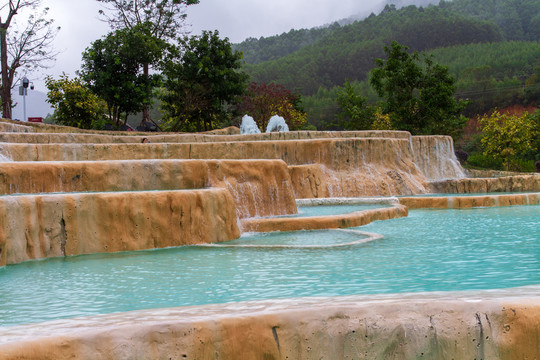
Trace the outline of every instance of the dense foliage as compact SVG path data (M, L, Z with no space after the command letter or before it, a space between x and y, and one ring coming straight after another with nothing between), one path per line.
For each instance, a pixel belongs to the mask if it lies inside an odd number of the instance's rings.
M383 113L389 114L393 128L400 130L407 130L414 135L427 134L457 135L467 120L459 115L466 103L458 102L454 97L454 80L449 74L447 68L436 63L428 56L421 57L417 52L409 54L407 47L393 41L390 47L385 47L386 60L380 59L376 60L377 67L372 71L370 82L380 97L384 100L381 104Z
M276 82L307 95L315 93L320 86L329 87L341 84L347 79L356 80L364 80L373 66L375 59L384 56L383 47L393 41L405 44L415 51L421 51L433 48L471 43L500 41L503 37L495 25L477 20L470 20L462 16L453 14L450 11L435 7L425 9L412 6L399 10L391 8L377 16L372 16L362 21L336 29L313 45L307 46L287 56L275 60L253 65L247 65L246 70L256 82Z
M491 114L483 116L480 120L482 128L482 133L481 142L483 150L483 155L492 160L495 165L500 158L504 170L518 171L522 169L522 160L530 160L531 165L537 154L540 149L538 148L540 136L540 111L533 115L525 113L521 116L511 115L505 115L496 111Z
M57 81L51 77L47 77L45 82L48 89L47 100L55 110L52 121L57 124L76 127L84 129L102 129L106 122L106 103L96 95L82 82L80 78L69 79L69 76L63 73Z
M242 54L237 51L233 51L228 39L220 39L217 31L211 32L205 31L202 35L184 39L180 41L182 51L178 48L173 48L163 67L163 74L166 79L161 96L165 122L164 127L171 131L206 131L221 127L225 123L230 122L230 106L236 103L240 95L244 93L247 80L247 76L240 71Z
M464 115L472 116L485 113L494 108L501 108L514 104L534 104L540 102L540 41L532 42L512 42L506 42L479 44L473 44L436 49L428 52L433 56L433 61L448 67L449 72L456 80L456 96L469 102L464 111ZM303 97L303 104L308 116L308 123L315 125L318 129L336 129L341 128L334 125L340 110L336 103L339 86L328 89L320 87L315 95ZM358 94L367 98L368 104L372 104L379 100L378 96L366 81L350 81Z
M306 95L314 95L321 86L328 88L340 85L347 79L353 81L364 81L373 67L375 59L384 56L382 49L393 40L406 45L413 51L420 51L470 44L489 43L512 40L533 41L540 39L539 26L534 26L536 19L540 20L540 5L538 1L530 0L456 0L449 2L442 1L436 6L421 7L409 6L398 9L390 4L378 15L373 14L365 19L346 26L335 24L328 27L293 31L269 38L249 39L236 47L246 54L246 70L256 82L275 82Z
M375 119L374 108L367 105L367 98L357 93L355 89L347 79L342 89L340 87L337 92L337 103L342 110L338 116L339 122L339 127L345 130L368 130L372 128L372 125Z
M198 4L200 0L96 0L103 4L105 10L100 10L100 13L111 26L113 30L120 30L125 29L129 30L140 29L144 29L146 35L148 35L160 41L168 43L174 43L179 36L185 32L185 28L186 10L188 6ZM146 83L151 82L150 70L153 64L149 61L143 62L142 65L143 72L141 77L146 77ZM143 106L142 118L141 125L146 125L145 123L150 120L150 105L147 101Z
M81 74L82 79L88 84L92 91L107 102L109 117L116 129L127 122L127 115L140 111L152 101L152 90L158 83L159 75L146 76L143 71L143 64L156 63L160 58L166 43L149 34L145 26L135 28L118 30L109 34L104 38L96 40L84 53Z

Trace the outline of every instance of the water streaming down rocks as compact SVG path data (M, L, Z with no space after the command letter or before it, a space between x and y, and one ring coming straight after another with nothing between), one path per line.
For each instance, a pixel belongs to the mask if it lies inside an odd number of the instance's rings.
M248 160L244 161L226 160L117 160L113 161L33 162L11 162L0 165L0 195L49 193L56 192L105 192L167 190L194 190L212 187L227 188L232 194L239 217L267 216L296 213L296 205L286 164L279 160Z
M290 166L299 166L294 172L293 186L298 197L313 197L416 194L426 192L427 181L415 164L410 141L405 138L375 138L349 137L305 140L254 141L219 142L203 143L101 144L75 144L67 146L63 144L6 144L6 148L14 161L60 161L146 159L280 159ZM305 180L315 184L323 184L323 189L315 189L310 193L304 189ZM304 170L309 173L303 175Z
M0 162L9 162L13 160L8 157L0 153ZM1 152L1 148L0 150Z
M415 162L428 180L439 180L459 178L465 178L466 176L464 171L456 157L454 151L453 142L450 136L413 136L412 140Z
M229 240L240 236L239 219L296 212L295 198L321 198L343 196L423 194L437 186L446 189L502 189L504 180L488 185L480 179L460 179L459 166L449 154L452 143L449 137L412 137L406 132L365 131L361 132L295 132L241 135L235 130L227 130L225 135L205 134L155 134L149 144L140 144L140 136L101 134L46 134L0 133L0 152L14 161L0 163L0 265L45 257L142 249ZM445 353L457 358L471 358L504 353L509 358L532 358L537 350L539 307L537 301L524 304L478 301L475 294L471 300L441 302L403 299L378 303L371 297L365 306L355 299L349 304L346 299L301 304L297 301L269 301L268 306L242 304L232 313L233 304L211 307L193 308L194 316L185 317L189 309L164 309L162 314L136 313L110 315L88 320L88 325L69 320L0 330L0 358L54 359L63 357L94 358L98 352L106 358L134 357L159 358L204 358L205 353L232 359L243 356L280 358L300 354L304 357L339 356L382 358L390 352L397 356L414 358ZM470 199L452 201L447 207L487 204L492 200ZM540 187L533 175L532 180L509 180L514 188ZM407 210L401 205L395 207L397 214L386 208L386 218L402 215ZM248 338L263 339L255 345L244 340ZM353 225L367 220L346 218ZM526 196L528 202L539 201L538 196ZM330 226L343 226L341 219ZM511 204L514 198L499 200ZM402 341L405 335L412 341ZM481 342L482 354L477 353Z

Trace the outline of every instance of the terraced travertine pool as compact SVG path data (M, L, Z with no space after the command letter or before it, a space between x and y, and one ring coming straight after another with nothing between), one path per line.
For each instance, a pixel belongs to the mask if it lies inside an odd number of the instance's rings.
M306 296L324 296L510 288L540 283L540 205L455 210L412 210L407 218L379 221L353 230L382 234L384 238L344 247L327 247L361 239L366 236L355 231L332 230L249 234L228 244L263 245L262 247L190 246L158 250L109 254L100 254L33 261L0 268L0 327L64 318L142 309ZM263 246L286 244L289 248L275 248ZM313 248L293 247L296 245L320 245Z

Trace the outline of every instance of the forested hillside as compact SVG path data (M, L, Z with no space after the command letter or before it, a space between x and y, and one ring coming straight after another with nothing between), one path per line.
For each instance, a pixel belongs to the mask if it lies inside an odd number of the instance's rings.
M256 82L275 82L306 95L316 94L320 87L330 88L342 84L347 79L361 81L366 79L374 64L374 59L382 57L384 46L395 40L415 51L424 51L433 49L451 47L456 50L460 45L501 42L511 40L540 40L540 0L453 0L425 7L407 6L399 9L393 5L387 5L379 15L372 14L365 19L346 26L332 25L328 27L308 30L293 30L282 35L269 38L249 39L235 47L245 52L246 70Z
M456 97L471 101L465 110L465 115L471 116L483 113L489 109L500 108L515 104L527 104L540 101L540 41L529 42L523 41L511 41L492 43L463 45L436 49L429 51L436 63L445 64L456 81ZM308 115L308 122L320 129L336 129L334 121L340 109L336 102L339 85L329 88L322 87L313 95L304 96L303 103ZM354 81L353 85L357 92L368 99L369 104L378 101L377 95L366 81Z

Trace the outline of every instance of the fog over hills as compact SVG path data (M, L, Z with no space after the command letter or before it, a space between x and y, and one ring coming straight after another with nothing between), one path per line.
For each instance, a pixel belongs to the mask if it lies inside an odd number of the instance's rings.
M388 0L379 6L368 11L363 11L346 18L337 21L341 26L350 24L355 21L359 21L364 19L372 13L377 14L387 5L395 5L398 9L402 7L412 5L425 7L431 4L435 5L439 3L439 0ZM322 26L324 27L330 26L332 24L326 24Z

